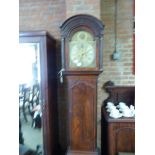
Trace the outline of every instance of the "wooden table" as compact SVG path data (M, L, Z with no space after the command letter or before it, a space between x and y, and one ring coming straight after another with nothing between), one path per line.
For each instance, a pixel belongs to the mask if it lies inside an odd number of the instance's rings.
M102 120L101 125L102 123L101 136L102 154L103 155L117 155L119 151L120 152L135 152L135 121L134 117L132 118L127 118L123 117L116 119L110 117L108 111L107 113L105 108L102 108Z

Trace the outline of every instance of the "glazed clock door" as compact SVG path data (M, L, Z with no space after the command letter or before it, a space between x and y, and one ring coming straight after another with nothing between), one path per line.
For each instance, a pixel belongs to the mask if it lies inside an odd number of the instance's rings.
M68 19L62 24L61 29L61 37L62 43L61 41L62 57L62 67L63 75L66 77L68 86L68 119L68 146L66 154L69 155L98 155L96 139L96 119L97 119L96 115L97 93L97 80L98 76L102 71L102 51L103 53L102 47L103 29L104 27L100 20L92 16L88 15L77 15Z
M77 31L73 36L70 42L69 43L69 68L92 68L96 67L96 42L93 38L93 37L89 32L85 31Z

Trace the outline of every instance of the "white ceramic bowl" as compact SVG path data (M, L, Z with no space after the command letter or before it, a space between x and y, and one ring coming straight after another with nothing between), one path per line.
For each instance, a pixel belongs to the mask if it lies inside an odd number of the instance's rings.
M108 109L107 107L107 111L110 112L113 110L117 110L116 106L110 106Z
M121 107L120 106L119 111L122 112L126 110L130 110L128 106L127 107L126 105Z
M124 110L122 114L123 114L124 117L133 117L134 116L133 112L129 109L125 109L127 110Z
M122 114L118 111L120 110L115 109L117 110L112 110L109 115L110 117L114 118L118 118L122 117Z

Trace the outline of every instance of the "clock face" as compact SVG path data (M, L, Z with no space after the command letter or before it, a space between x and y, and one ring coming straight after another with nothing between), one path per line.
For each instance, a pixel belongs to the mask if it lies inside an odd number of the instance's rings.
M95 42L91 34L85 31L77 31L73 36L69 45L69 67L72 68L92 68L96 67L96 40Z

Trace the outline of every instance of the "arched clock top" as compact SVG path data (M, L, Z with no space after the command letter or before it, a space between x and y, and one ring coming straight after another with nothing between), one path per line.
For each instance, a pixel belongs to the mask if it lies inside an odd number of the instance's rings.
M62 64L63 74L69 73L74 74L73 71L82 75L83 73L86 74L86 71L89 71L94 75L94 71L102 71L102 67L103 65L102 61L103 57L102 55L103 51L103 36L104 26L102 22L94 16L90 15L83 14L79 14L71 17L65 20L63 24L62 24L60 28L61 30L61 54Z
M84 14L81 14L73 16L68 19L60 26L61 32L61 37L64 38L70 38L70 36L71 36L73 32L75 32L79 30L84 30L88 31L94 35L94 37L98 37L101 38L103 36L104 26L102 22L100 20L93 16Z

